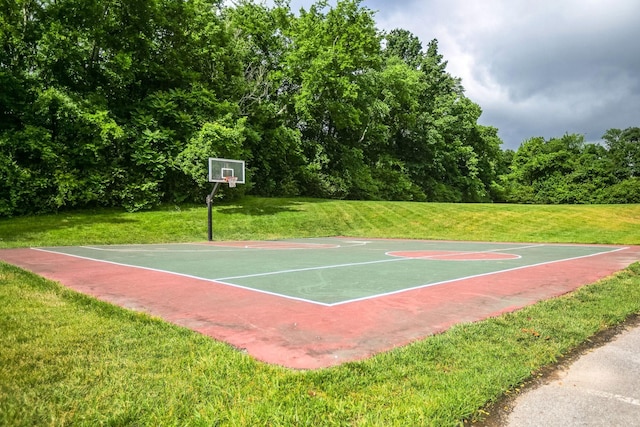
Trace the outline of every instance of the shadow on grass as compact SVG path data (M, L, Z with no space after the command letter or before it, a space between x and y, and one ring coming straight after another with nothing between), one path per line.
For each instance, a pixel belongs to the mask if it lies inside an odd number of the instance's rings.
M114 209L99 209L101 210L82 211L64 212L56 214L47 214L43 215L29 216L0 220L0 235L2 240L9 241L29 240L30 236L51 231L95 226L97 224L110 224L117 225L138 223L138 220L123 217L125 212Z
M259 216L274 215L287 212L295 213L302 212L301 206L310 203L326 203L326 200L318 199L273 199L253 198L249 197L241 200L236 203L227 205L220 205L215 208L217 213L230 215L231 214L237 214L253 216Z

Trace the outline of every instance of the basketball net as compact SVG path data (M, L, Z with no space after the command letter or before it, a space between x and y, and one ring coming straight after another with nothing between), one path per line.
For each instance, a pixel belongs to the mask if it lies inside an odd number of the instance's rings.
M228 184L230 188L235 188L237 183L238 178L234 176L227 176L223 178Z

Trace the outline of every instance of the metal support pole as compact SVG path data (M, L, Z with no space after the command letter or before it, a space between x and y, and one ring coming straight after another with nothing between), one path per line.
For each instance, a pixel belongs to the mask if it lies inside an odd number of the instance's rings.
M213 198L218 188L220 183L216 182L213 187L212 192L206 197L206 201L208 210L208 241L212 241L213 239L212 216L212 208Z

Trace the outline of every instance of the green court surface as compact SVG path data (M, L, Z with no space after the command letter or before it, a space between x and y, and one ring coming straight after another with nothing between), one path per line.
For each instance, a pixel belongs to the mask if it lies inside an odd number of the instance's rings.
M625 248L610 246L509 243L487 243L341 238L318 238L260 242L219 242L187 244L57 247L39 248L38 250L69 255L80 258L158 271L215 282L322 305L332 306L450 282L563 261L587 257L620 250Z

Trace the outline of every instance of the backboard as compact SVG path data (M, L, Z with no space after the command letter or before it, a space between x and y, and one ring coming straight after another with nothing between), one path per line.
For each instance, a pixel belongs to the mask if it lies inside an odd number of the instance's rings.
M235 177L238 184L245 184L245 162L242 160L237 160L217 158L209 158L209 182L227 183L229 177Z

